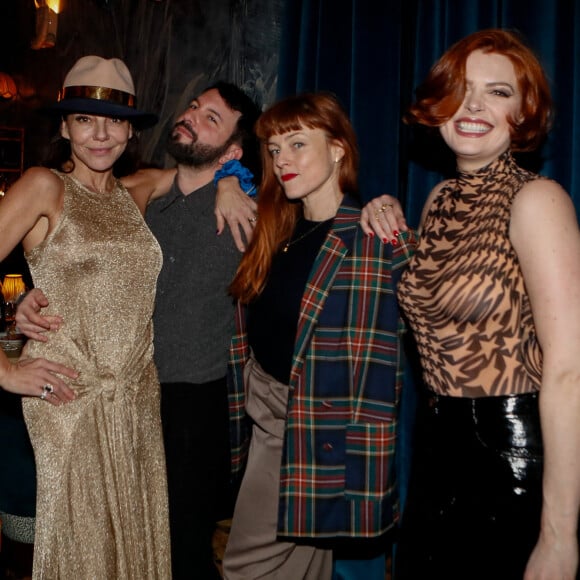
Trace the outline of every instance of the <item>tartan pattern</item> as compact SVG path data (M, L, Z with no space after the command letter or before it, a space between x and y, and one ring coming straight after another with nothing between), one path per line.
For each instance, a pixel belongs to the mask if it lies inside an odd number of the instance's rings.
M379 535L391 527L398 517L398 502L395 488L394 455L396 431L396 413L402 381L401 336L403 329L396 302L395 287L412 253L414 241L405 234L396 248L365 236L359 225L360 209L346 196L314 264L303 296L290 381L290 391L284 452L282 457L279 514L279 535L291 537L371 537ZM230 354L230 406L232 429L232 464L234 473L242 474L249 432L244 411L243 367L250 353L244 329L244 307L238 306L236 317L237 334L233 338Z

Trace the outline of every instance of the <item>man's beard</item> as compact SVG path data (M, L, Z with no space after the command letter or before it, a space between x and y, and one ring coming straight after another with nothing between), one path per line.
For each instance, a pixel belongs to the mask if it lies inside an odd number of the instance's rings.
M227 151L231 143L231 139L222 145L216 147L205 144L199 143L197 135L188 124L183 121L175 124L172 133L169 137L167 145L167 153L173 157L178 165L182 165L199 168L210 166L214 165ZM193 140L188 144L182 143L176 140L175 133L175 128L182 125L190 134Z

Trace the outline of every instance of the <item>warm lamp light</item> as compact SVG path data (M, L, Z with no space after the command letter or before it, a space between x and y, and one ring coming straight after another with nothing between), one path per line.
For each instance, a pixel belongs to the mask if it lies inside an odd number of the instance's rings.
M49 8L58 14L61 10L61 4L60 0L46 0L46 4L50 7Z
M4 72L0 72L0 98L4 100L10 100L14 98L17 93L17 87L15 82L11 76Z
M31 48L36 49L50 48L55 46L57 34L58 14L60 11L60 0L34 0L36 11L36 36L31 44Z
M7 274L4 278L1 290L5 302L4 317L4 321L6 325L6 331L8 336L12 336L16 334L15 316L17 305L17 300L26 290L22 274Z
M4 278L2 285L2 292L5 302L14 302L26 289L22 274L7 274Z

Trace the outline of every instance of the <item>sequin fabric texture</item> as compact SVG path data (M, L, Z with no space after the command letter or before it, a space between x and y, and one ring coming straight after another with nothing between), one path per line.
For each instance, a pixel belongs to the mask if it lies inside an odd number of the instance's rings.
M38 490L34 564L34 579L167 579L171 578L165 467L159 408L159 386L152 358L152 315L156 281L161 265L161 251L125 188L118 182L112 193L92 193L71 176L60 174L65 186L64 206L59 223L45 241L26 255L35 285L46 293L51 305L44 312L62 315L65 323L59 331L51 334L47 343L28 341L23 356L40 356L66 364L80 372L79 379L69 382L78 395L75 401L57 408L37 398L24 399L24 412L37 463Z

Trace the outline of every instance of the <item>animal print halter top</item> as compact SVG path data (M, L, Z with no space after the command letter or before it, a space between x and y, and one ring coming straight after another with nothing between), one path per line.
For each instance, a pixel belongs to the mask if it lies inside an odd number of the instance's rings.
M537 341L531 309L518 259L509 239L510 212L514 197L525 183L539 177L518 166L507 151L500 158L473 174L460 173L455 180L447 181L433 202L426 218L417 250L399 284L398 299L416 338L426 385L438 394L454 396L473 397L531 392L540 389L542 362L541 350Z

